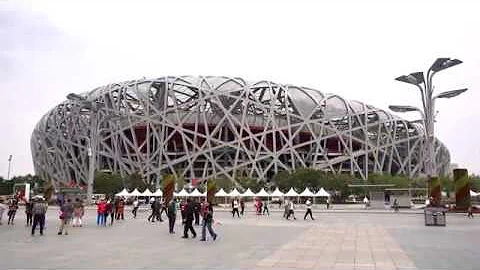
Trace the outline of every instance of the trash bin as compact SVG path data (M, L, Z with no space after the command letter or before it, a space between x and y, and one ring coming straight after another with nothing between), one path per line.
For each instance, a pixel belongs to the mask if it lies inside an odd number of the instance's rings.
M446 210L443 208L429 207L424 209L425 221L425 226L446 226Z

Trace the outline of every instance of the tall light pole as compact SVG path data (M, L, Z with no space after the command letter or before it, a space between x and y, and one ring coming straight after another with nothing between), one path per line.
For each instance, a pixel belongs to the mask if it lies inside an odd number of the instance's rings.
M426 79L423 72L415 72L408 75L403 75L395 79L399 81L415 85L420 91L423 110L410 106L390 106L391 110L398 112L419 111L422 115L425 132L425 143L426 161L424 170L430 181L437 178L437 173L435 153L435 136L434 132L435 112L435 102L437 98L452 98L468 90L467 89L463 89L447 91L434 96L433 78L436 73L443 70L457 65L463 63L460 60L447 58L438 58L427 71ZM436 203L438 203L440 198L434 198Z
M8 180L10 180L10 173L11 167L12 155L9 155L8 162L9 162L8 164L7 179Z

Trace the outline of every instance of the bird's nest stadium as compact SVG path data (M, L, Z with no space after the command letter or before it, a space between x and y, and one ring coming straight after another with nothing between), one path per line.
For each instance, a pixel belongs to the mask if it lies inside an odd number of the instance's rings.
M88 178L89 166L94 166L96 170L105 170L119 173L124 176L138 172L147 181L156 181L167 173L179 178L192 179L205 179L226 177L235 182L237 175L266 180L281 170L293 171L299 168L311 168L338 173L348 173L367 180L369 173L381 173L402 174L413 177L424 174L426 161L424 151L425 132L422 125L410 122L369 105L356 101L349 101L337 95L324 93L314 89L265 81L251 82L239 78L182 76L129 81L107 85L82 94L74 95L45 114L35 127L31 139L31 147L35 173L58 184L73 181L85 185ZM446 174L451 158L447 149L438 139L435 144L437 171L439 175Z

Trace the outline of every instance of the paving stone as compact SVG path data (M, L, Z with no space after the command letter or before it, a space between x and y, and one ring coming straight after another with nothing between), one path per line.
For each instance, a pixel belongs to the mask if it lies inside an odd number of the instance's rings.
M0 225L0 269L54 268L105 269L131 268L138 269L283 269L422 269L477 269L480 252L474 243L480 242L480 219L468 220L463 216L449 214L447 227L441 228L424 227L422 215L412 214L396 215L368 213L351 213L319 212L317 220L311 222L282 220L281 213L274 213L269 217L258 217L246 214L242 219L232 219L227 212L216 213L216 217L223 224L214 226L220 236L216 242L199 243L198 239L180 239L182 228L177 225L175 235L168 235L165 222L153 224L144 221L149 212L141 212L141 219L132 219L128 214L126 220L115 223L113 227L100 228L94 225L95 210L87 210L87 226L82 228L71 228L69 236L56 236L58 222L56 209L50 209L48 215L46 235L30 237L28 229L21 225L24 217L22 211L17 212L17 226ZM200 233L201 227L194 227Z

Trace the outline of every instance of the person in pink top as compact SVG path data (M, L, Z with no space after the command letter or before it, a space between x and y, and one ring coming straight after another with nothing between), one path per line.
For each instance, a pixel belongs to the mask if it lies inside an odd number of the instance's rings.
M102 198L97 204L97 226L105 226L105 214L104 216L106 209L106 203Z

